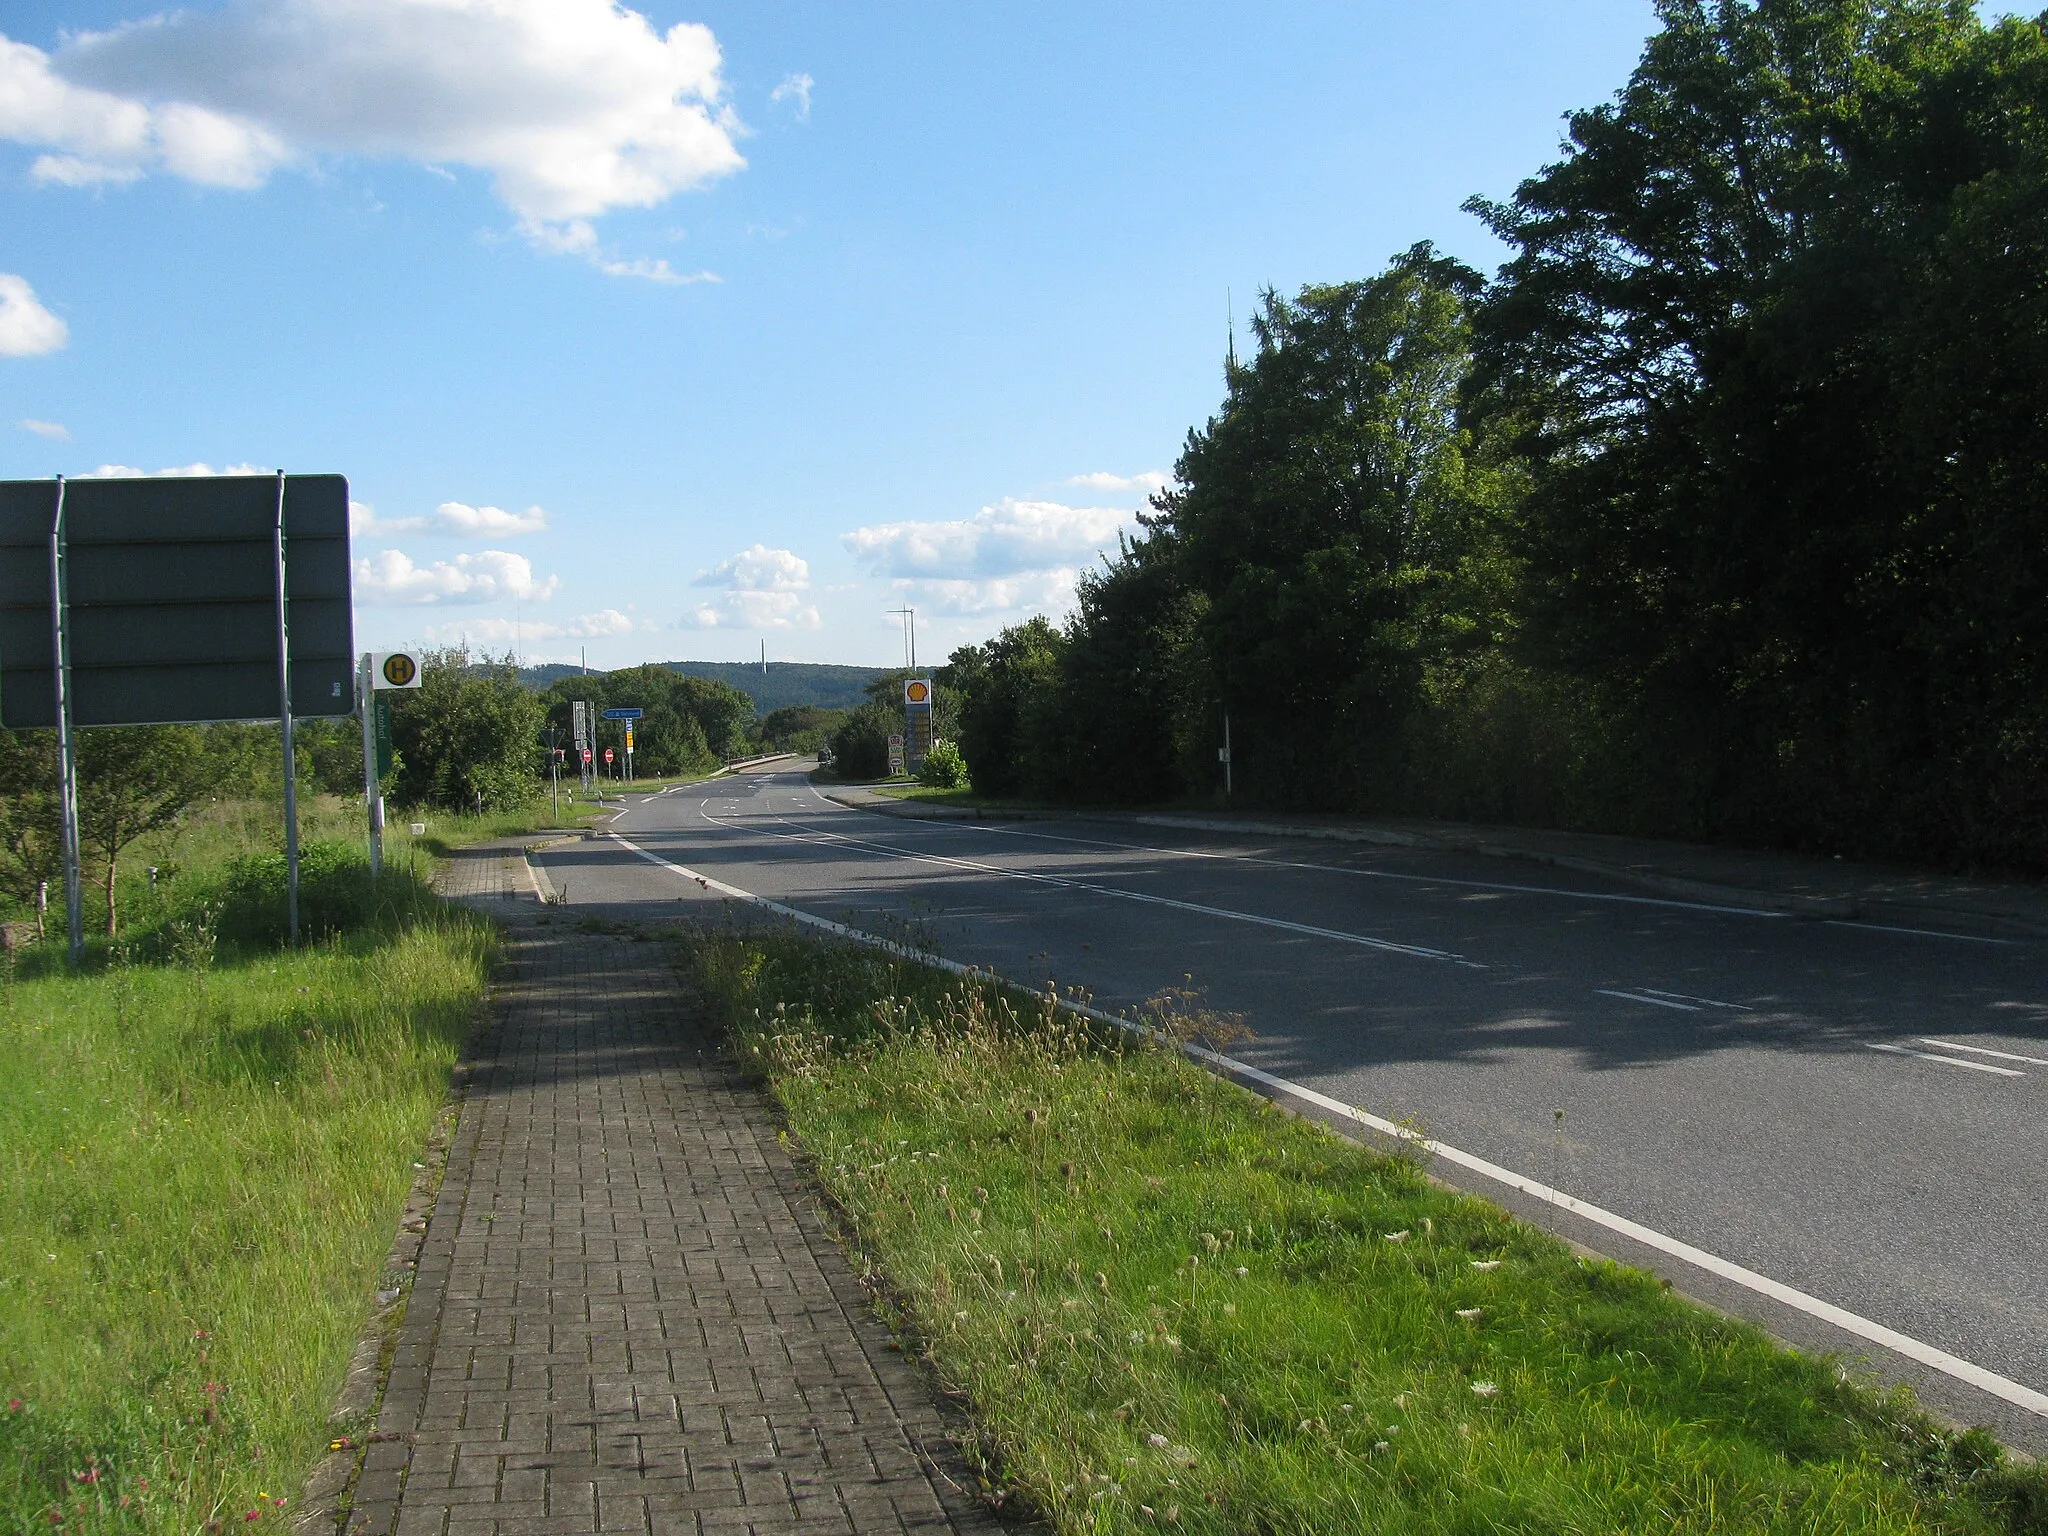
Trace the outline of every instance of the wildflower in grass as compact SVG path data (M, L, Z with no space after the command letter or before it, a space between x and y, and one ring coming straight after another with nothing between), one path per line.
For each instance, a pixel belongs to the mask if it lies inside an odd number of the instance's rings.
M1471 1260L1469 1265L1474 1269L1480 1271L1491 1271L1500 1267L1500 1260Z
M11 1414L18 1414L24 1411L25 1405L24 1401L18 1397L13 1397L8 1400L7 1407L7 1412Z
M1163 1448L1169 1445L1169 1440L1165 1435L1157 1433L1148 1434L1147 1443L1156 1448Z
M1411 1234L1407 1228L1399 1231L1383 1235L1386 1241L1397 1244L1404 1243Z
M1462 1309L1457 1309L1456 1314L1459 1318L1468 1322L1476 1321L1481 1315L1482 1309L1477 1307Z
M1477 1396L1490 1399L1498 1394L1499 1390L1498 1384L1490 1381L1477 1381L1471 1384L1471 1391Z

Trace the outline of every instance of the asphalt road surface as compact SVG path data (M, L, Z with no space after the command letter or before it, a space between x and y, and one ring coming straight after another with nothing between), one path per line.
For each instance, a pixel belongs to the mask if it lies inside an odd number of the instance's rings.
M727 901L695 876L1035 985L1081 986L1099 1007L1124 1011L1185 980L1256 1033L1229 1053L1269 1073L1381 1116L1982 1368L2036 1395L2048 1387L2048 943L1825 921L1657 898L1627 886L1479 856L1182 831L1098 818L999 824L906 821L828 803L801 770L782 767L645 798L614 823L617 837L559 845L540 861L571 907L654 920L709 916ZM1599 1251L1658 1270L1683 1289L1801 1344L1865 1358L1959 1420L1994 1425L2012 1444L2048 1452L2048 1418L2033 1406L1895 1356L1715 1273L1440 1163L1441 1173Z

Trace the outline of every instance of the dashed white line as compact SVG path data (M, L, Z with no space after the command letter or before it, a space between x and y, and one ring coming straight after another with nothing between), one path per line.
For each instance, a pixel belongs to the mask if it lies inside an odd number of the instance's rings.
M1946 1050L1966 1052L2001 1059L2048 1067L2048 1059L2030 1056L1928 1037L1921 1037L1921 1043L1936 1046Z
M2024 1077L2025 1073L2017 1070L1908 1048L1891 1044L1864 1042L1866 1049L1912 1057L1923 1060L1940 1063L1953 1067L2006 1077Z
M1702 1006L1694 1003L1679 1001L1665 997L1640 992L1595 988L1596 994L1618 999L1682 1011L1699 1012L1704 1011Z
M1043 873L1008 869L979 861L936 854L910 852L884 844L822 831L780 832L756 825L743 829L707 817L710 823L730 832L751 831L783 840L814 844L827 843L865 850L903 861L934 864L1012 879L1272 928L1418 958L1450 962L1468 968L1485 969L1483 965L1450 952L1234 910L1215 907Z

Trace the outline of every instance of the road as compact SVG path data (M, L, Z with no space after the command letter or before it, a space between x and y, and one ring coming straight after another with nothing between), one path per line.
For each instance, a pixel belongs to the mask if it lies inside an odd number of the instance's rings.
M2048 944L1800 918L1647 896L1627 886L1479 856L1198 833L1097 818L1007 824L911 821L837 807L787 767L648 797L615 821L617 837L560 845L541 861L572 907L647 919L706 916L726 899L694 876L1035 985L1081 986L1101 1008L1128 1009L1190 977L1211 1008L1241 1015L1256 1036L1229 1053L1290 1083L1424 1130L1429 1137L1956 1357L2038 1396L2048 1380ZM2030 1406L1872 1347L1802 1310L1459 1169L1444 1174L1602 1252L1656 1269L1684 1289L1806 1346L1862 1355L1954 1417L1995 1426L2012 1444L2048 1451L2048 1418Z

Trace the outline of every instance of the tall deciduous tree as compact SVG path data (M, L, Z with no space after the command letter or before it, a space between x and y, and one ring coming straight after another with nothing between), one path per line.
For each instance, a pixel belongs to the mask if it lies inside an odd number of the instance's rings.
M2039 471L2048 403L2040 361L2042 164L2048 159L2048 81L2039 22L1984 27L1962 0L1666 0L1641 65L1614 103L1573 116L1565 155L1501 204L1472 205L1517 249L1479 320L1483 378L1519 414L1536 479L1525 517L1530 633L1542 657L1599 682L1664 770L1640 787L1647 818L1671 829L1954 856L1959 838L1983 857L2015 844L2013 810L2033 823L2018 840L2048 855L2048 795L2030 761L2048 741L2038 704L2048 643Z
M1241 725L1241 776L1252 791L1275 803L1370 803L1431 656L1475 634L1471 575L1485 566L1502 485L1458 410L1470 356L1468 310L1482 285L1476 273L1424 245L1411 249L1374 280L1306 288L1291 302L1269 292L1253 324L1258 346L1251 360L1230 370L1224 410L1190 438L1176 466L1176 486L1157 499L1156 529L1172 532L1181 580L1205 601L1198 627L1218 696Z

